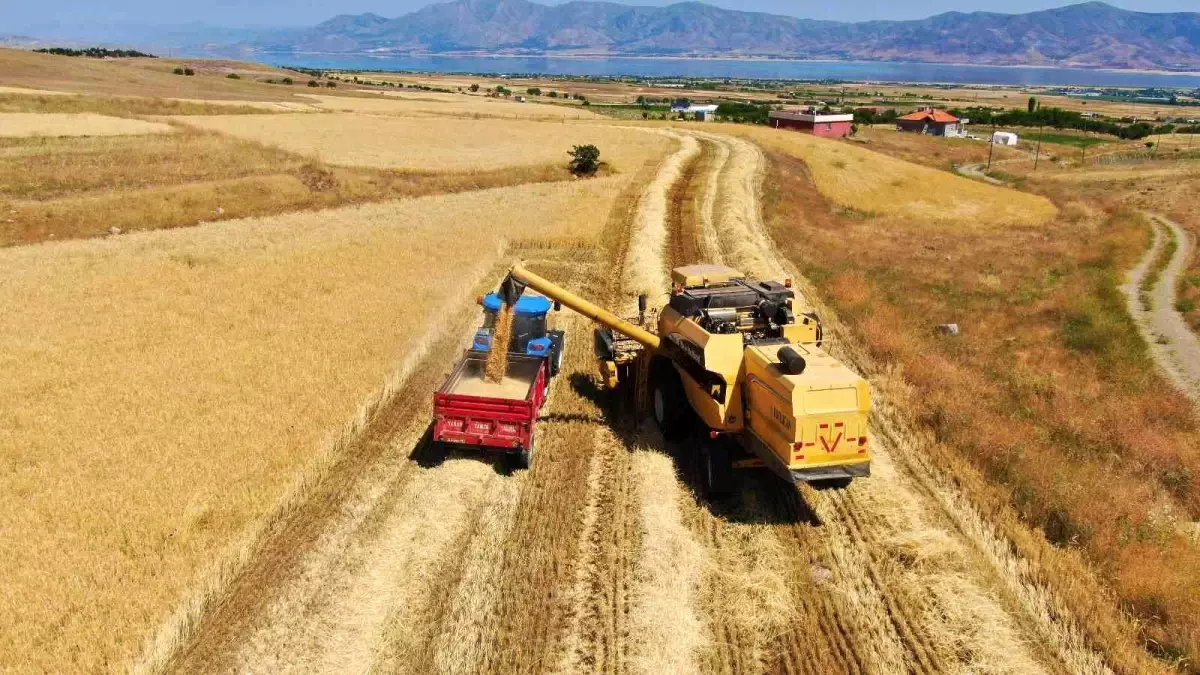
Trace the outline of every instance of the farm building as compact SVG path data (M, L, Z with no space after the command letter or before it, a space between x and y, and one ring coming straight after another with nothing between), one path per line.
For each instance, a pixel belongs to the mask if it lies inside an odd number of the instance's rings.
M954 137L965 135L964 121L945 111L930 107L923 107L916 112L897 118L896 122L898 131L907 131L939 136Z
M696 121L711 121L714 117L718 108L716 104L700 105L692 104L681 101L674 101L670 110L674 114L691 114L695 116Z
M817 136L838 138L850 135L854 116L850 114L821 114L810 110L806 111L784 111L771 111L769 115L770 125L778 129L792 129Z
M992 142L996 144L1008 146L1016 146L1018 143L1018 134L1011 132L997 131L992 134Z

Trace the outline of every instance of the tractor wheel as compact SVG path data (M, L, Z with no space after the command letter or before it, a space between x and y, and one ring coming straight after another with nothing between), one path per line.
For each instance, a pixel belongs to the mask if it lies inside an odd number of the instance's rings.
M533 456L535 448L535 437L531 436L530 442L528 448L522 448L516 457L518 469L528 470L531 466Z
M551 376L555 376L561 371L563 355L563 349L562 345L558 345L555 349L551 356L550 373Z
M672 366L666 365L660 368L654 379L652 398L654 419L666 439L673 440L683 437L686 433L686 407L688 403L678 375Z
M721 499L730 495L733 491L734 480L732 463L728 446L723 441L719 441L703 444L701 451L702 455L701 470L702 487L707 498L711 500Z

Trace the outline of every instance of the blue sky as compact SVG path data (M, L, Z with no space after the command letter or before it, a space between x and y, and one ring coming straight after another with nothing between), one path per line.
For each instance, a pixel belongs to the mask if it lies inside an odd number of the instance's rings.
M429 0L206 0L202 2L165 2L161 0L0 0L0 34L16 33L39 26L58 24L117 23L180 23L196 21L223 26L270 25L310 25L337 14L372 12L389 17L399 16L429 4ZM965 11L982 10L1015 13L1071 4L1067 1L1037 0L932 0L920 3L868 0L853 2L818 2L814 0L706 0L712 4L729 8L770 12L810 18L854 21L874 19L914 19L950 10ZM1132 10L1156 12L1200 11L1200 2L1193 0L1116 0L1113 4ZM623 4L656 5L670 4L670 0L614 0Z

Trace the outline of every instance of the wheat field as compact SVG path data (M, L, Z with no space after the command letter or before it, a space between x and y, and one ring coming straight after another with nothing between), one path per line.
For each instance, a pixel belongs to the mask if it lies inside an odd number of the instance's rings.
M601 159L620 172L640 166L643 156L639 144L649 142L647 132L633 129L575 123L559 124L531 121L403 118L339 113L325 115L285 114L265 116L261 119L238 116L190 116L180 122L284 148L293 152L319 156L325 161L338 165L425 170L458 171L478 170L566 161L568 151L576 144L594 144L601 149Z
M0 113L0 137L26 137L109 136L136 135L171 132L171 127L163 123L121 118L88 113L71 114L65 113Z
M0 426L0 451L17 469L4 475L2 493L17 501L4 508L0 566L10 571L2 607L4 667L88 670L129 657L146 630L166 613L195 580L201 568L278 500L284 487L427 331L448 303L461 302L482 270L490 269L505 239L588 240L625 179L613 177L585 182L527 186L221 224L96 241L16 248L0 252L0 304L8 308L0 320L0 397L7 401Z

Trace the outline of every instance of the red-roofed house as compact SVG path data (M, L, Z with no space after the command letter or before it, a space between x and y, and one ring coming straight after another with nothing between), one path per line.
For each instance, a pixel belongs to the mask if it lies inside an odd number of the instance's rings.
M930 107L925 107L911 114L897 118L896 122L898 131L908 131L940 136L961 136L965 134L964 123L958 118L945 111Z

